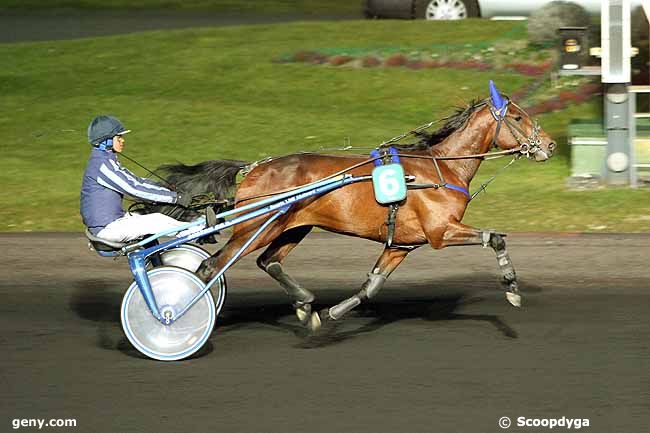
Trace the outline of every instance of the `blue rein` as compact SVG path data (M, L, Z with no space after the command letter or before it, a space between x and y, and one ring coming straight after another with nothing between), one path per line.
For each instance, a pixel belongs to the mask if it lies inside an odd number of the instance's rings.
M444 186L445 188L454 190L462 193L468 197L468 201L471 201L472 199L471 195L468 189L455 185L447 183L445 183Z

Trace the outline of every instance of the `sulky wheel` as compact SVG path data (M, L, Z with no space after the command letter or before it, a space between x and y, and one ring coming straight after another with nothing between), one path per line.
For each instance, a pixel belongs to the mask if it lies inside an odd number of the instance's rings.
M182 268L195 273L203 261L210 257L210 253L202 248L195 245L188 244L184 244L165 251L159 254L162 266L174 266ZM218 281L211 289L212 292L218 291L217 302L217 315L225 301L227 286L225 274L220 277ZM149 261L146 269L154 269Z
M219 290L219 297L215 302L210 291L206 292L183 316L169 325L163 324L152 315L135 281L127 291L123 299L121 310L121 320L123 329L130 342L139 352L153 359L168 361L178 360L189 357L200 349L210 336L219 310L223 302L223 291ZM198 294L205 288L204 283L191 272L177 267L159 267L147 272L159 310L162 315L169 314L172 319Z
M207 251L197 246L189 244L184 244L162 252L159 255L162 266L174 266L182 268L194 273L203 261L211 256ZM153 268L150 261L148 263L148 268Z

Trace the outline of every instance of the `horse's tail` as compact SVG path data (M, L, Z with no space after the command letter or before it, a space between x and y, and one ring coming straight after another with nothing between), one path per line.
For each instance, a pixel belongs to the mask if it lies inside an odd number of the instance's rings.
M216 200L225 200L235 196L237 174L249 164L243 161L233 160L212 160L202 162L195 165L186 165L181 163L164 165L155 170L156 174L167 180L180 193L192 196L209 193L213 194ZM196 211L186 209L179 206L147 203L138 203L138 212L145 213L159 212L180 220L191 220L199 215Z

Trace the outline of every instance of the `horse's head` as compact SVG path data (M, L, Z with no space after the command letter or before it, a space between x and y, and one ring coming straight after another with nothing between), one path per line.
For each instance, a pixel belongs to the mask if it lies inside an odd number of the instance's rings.
M556 147L556 143L542 129L522 108L507 98L501 95L492 81L490 81L490 96L488 104L491 115L496 123L495 132L492 144L503 150L519 149L519 153L538 162L544 161L551 157Z

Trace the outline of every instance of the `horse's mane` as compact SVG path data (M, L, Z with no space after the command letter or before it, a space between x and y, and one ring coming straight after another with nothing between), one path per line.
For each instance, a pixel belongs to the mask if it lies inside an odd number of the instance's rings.
M457 107L454 114L443 119L445 121L444 125L437 130L431 133L422 131L415 134L421 138L416 143L410 143L392 145L399 150L425 150L435 145L440 143L453 133L463 128L466 124L470 116L477 110L485 105L485 100L473 100L465 107Z

